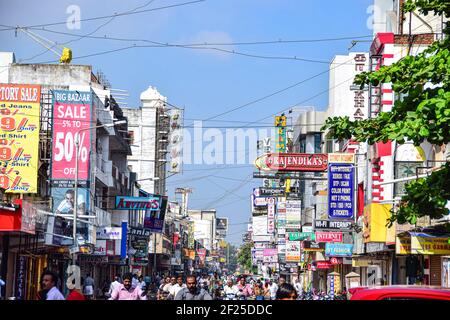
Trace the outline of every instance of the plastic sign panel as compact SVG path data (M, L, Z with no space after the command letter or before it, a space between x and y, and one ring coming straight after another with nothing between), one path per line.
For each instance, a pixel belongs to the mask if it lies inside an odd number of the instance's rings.
M331 218L337 218L352 219L354 215L354 188L353 190L354 183L355 169L353 164L329 164L328 169L328 216Z
M315 220L315 229L324 229L343 230L347 231L351 230L352 226L352 222L350 221L340 221L320 220Z
M352 256L353 248L353 244L332 243L326 243L325 246L325 255L327 256L348 257Z
M135 211L137 210L156 211L160 210L161 198L160 196L140 197L116 196L116 206L115 210L130 210Z
M40 125L40 102L41 90L40 86L34 85L22 85L0 84L0 188L5 190L6 193L37 193L38 160Z
M287 263L288 262L300 262L300 260L301 246L299 241L286 241L285 258Z
M301 201L299 200L287 200L286 203L286 228L299 229L301 228Z
M413 235L415 234L411 233L411 254L436 255L450 255L450 243L448 243L448 237L434 237L423 234Z
M91 147L91 142L92 130L88 129L94 125L92 118L92 101L93 97L91 92L68 91L61 91L57 90L53 92L53 127L52 166L51 171L53 180L75 180L76 154L76 142L78 136L79 147L78 170L78 180L89 180L89 170Z
M257 158L254 163L259 170L268 171L290 171L295 172L299 171L310 172L315 172L326 171L327 168L328 158L326 154L314 154L292 153L268 153L270 154L265 154Z
M315 232L316 242L342 242L343 238L343 234L340 232Z
M306 240L311 241L315 241L316 239L315 234L311 232L288 232L288 239L291 241L302 241Z

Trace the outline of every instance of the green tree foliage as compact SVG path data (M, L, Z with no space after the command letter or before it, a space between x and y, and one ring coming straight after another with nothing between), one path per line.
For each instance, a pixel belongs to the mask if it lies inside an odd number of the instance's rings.
M391 83L397 98L391 112L380 112L376 118L354 121L350 121L349 117L331 117L326 120L322 130L328 129L328 136L340 140L352 138L361 142L366 141L370 144L392 140L402 144L407 139L418 145L425 140L436 145L442 145L450 142L450 40L450 27L445 28L445 40L436 41L424 51L416 56L407 56L391 66L384 66L374 72L365 72L358 74L355 78L354 83L363 87L368 84ZM402 204L397 212L392 215L391 222L406 223L414 224L420 216L428 216L435 218L441 218L450 212L445 206L450 197L449 186L449 164L435 172L431 176L406 184L406 194L402 199ZM402 9L407 12L417 10L421 13L426 15L430 12L450 18L450 0L408 0Z
M251 250L253 246L253 243L246 243L241 246L238 253L237 260L239 264L243 269L248 270L252 270L252 257Z

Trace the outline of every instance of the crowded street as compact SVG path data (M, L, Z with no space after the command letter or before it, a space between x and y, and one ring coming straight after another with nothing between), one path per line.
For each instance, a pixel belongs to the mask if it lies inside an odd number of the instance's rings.
M121 305L110 300L143 300L151 314L160 307L169 316L251 315L268 317L290 309L276 309L284 299L308 306L308 301L329 301L342 306L354 300L450 300L450 0L225 0L116 0L94 1L68 0L0 0L0 304L14 306L22 302L42 306L46 300L79 301L112 312ZM209 300L203 304L176 302Z

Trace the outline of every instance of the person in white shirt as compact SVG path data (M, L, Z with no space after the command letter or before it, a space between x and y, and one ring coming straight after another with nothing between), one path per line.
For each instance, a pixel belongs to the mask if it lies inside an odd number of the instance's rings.
M271 280L270 279L270 283L269 287L271 299L274 300L276 299L276 294L278 289L278 285L274 282Z
M295 290L296 290L298 295L301 295L303 291L303 279L302 277L298 277L295 282L294 285Z
M135 289L137 286L138 288L139 282L137 274L133 274L132 281L132 289Z
M120 279L119 275L117 275L114 280L110 285L109 293L108 291L109 297L111 296L111 295L120 285L121 284L119 280Z
M47 271L42 274L42 278L41 283L43 291L42 292L42 299L45 300L65 300L64 296L62 294L56 286L57 281L58 279L57 275L53 272L49 271Z
M227 283L224 287L223 293L225 298L228 299L233 299L238 296L239 291L238 287L235 285L234 284L232 279L230 277L227 281Z
M176 280L177 283L171 286L169 290L169 299L174 299L178 293L181 289L186 288L186 286L183 282L182 276L178 276ZM171 278L174 279L174 277Z

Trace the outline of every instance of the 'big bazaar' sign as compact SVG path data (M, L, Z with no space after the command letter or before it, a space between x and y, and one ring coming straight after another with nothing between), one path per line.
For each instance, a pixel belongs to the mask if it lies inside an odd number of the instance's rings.
M268 153L270 154L265 154L257 158L254 163L256 167L260 170L267 171L304 171L308 172L313 171L326 171L327 168L328 158L326 154L314 154L292 153Z
M342 242L343 238L343 234L340 232L315 232L316 242Z

